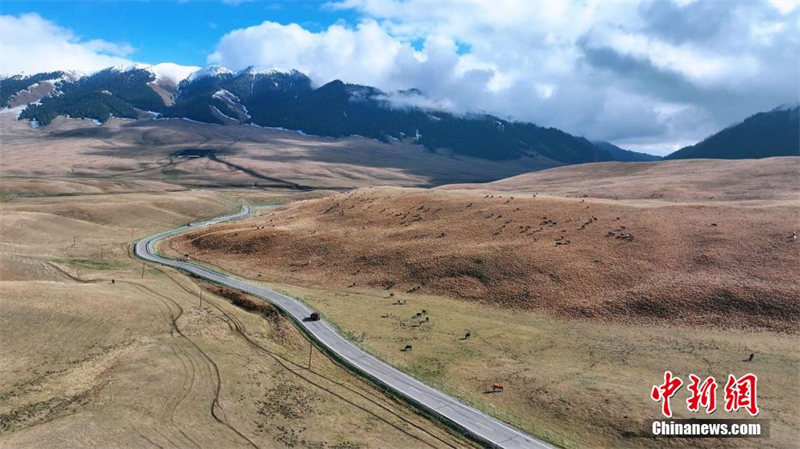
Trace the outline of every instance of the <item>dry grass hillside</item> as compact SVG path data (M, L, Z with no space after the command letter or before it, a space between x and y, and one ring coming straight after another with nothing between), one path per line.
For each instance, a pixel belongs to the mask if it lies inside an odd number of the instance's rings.
M576 165L529 173L486 184L453 185L441 187L448 189L484 189L503 192L536 193L560 196L605 198L614 199L653 199L665 201L692 202L742 200L800 200L800 157L777 157L756 160L682 160L636 163L621 163L617 162Z
M529 171L553 166L553 161L532 159L498 162L432 153L417 145L401 142L384 143L362 137L332 138L304 135L297 132L240 125L230 126L202 124L184 120L127 120L113 119L99 126L88 120L57 118L47 127L34 129L25 121L16 121L16 109L0 110L0 172L6 175L23 176L64 176L88 178L95 177L157 180L186 186L233 187L301 185L326 188L348 188L373 185L424 186L497 179ZM216 160L205 157L194 159L171 157L175 153L188 148L212 150L219 156Z
M799 230L795 158L760 161L693 161L676 164L594 164L525 175L533 179L562 178L558 183L524 185L525 176L495 183L428 190L388 187L370 188L292 203L252 219L180 236L161 246L164 252L209 263L278 288L311 304L353 341L404 370L531 433L564 447L619 448L750 448L753 439L656 439L649 436L649 420L660 417L658 405L648 398L649 389L669 370L679 376L757 373L762 417L771 421L769 440L759 440L758 447L789 448L800 438L800 389L796 383L800 361L796 343L800 319L800 291L795 272L800 263L799 243L790 237ZM562 172L571 171L579 188L570 189ZM497 381L505 386L504 394L487 393ZM676 417L698 417L677 405ZM684 404L689 394L681 390L673 404ZM691 181L692 164L704 178ZM653 174L650 184L637 171ZM714 418L748 416L724 413ZM413 351L400 350L413 342ZM603 192L587 188L602 185Z
M160 184L122 181L0 178L0 299L0 448L70 448L209 447L240 448L307 447L331 449L401 447L451 448L470 444L424 418L314 351L311 370L307 368L309 344L298 330L263 302L189 278L175 271L143 263L129 254L131 240L202 217L217 216L238 209L241 197L256 202L286 201L292 193L256 191L193 191Z
M504 307L538 311L560 317L676 323L721 328L756 328L795 332L800 318L800 287L793 272L800 262L797 243L787 237L798 230L798 202L762 204L752 207L720 201L692 204L661 202L622 202L487 192L491 184L479 190L422 190L391 188L368 188L314 200L295 203L255 219L187 234L171 242L176 250L201 260L221 262L247 277L338 287L378 287L390 292L415 292L455 297ZM764 196L790 197L792 193L767 189Z

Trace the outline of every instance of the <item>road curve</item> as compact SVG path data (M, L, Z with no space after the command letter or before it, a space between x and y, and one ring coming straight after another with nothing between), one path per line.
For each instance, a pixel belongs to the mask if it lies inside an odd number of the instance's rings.
M489 446L512 449L518 448L551 449L551 446L524 433L419 381L360 349L341 335L327 321L302 321L312 313L312 309L297 300L264 287L246 282L229 275L194 263L166 258L158 254L155 248L157 242L164 238L202 227L245 218L251 214L251 209L245 206L239 213L158 233L137 241L134 247L135 254L143 259L183 270L216 283L240 290L263 299L280 308L332 355L374 382L405 398L430 414L449 423Z

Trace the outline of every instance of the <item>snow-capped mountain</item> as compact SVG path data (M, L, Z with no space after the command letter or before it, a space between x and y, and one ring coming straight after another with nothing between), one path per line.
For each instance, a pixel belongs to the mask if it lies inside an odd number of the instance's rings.
M401 140L421 145L432 151L443 149L453 153L488 159L545 158L561 163L575 163L618 159L607 151L582 138L551 128L542 128L530 123L511 122L487 115L460 115L409 103L397 108L390 100L391 95L373 87L350 84L336 80L315 88L308 76L295 70L284 71L251 67L236 72L218 65L201 68L165 63L149 66L114 67L76 78L67 77L61 72L0 80L1 106L27 104L18 117L46 127L58 115L92 119L102 123L113 117L139 119L166 118L184 118L203 123L222 125L242 124L289 129L321 136L340 137L358 135L387 142ZM46 81L50 87L30 97L23 94ZM422 92L412 90L415 98L425 98Z
M218 77L222 75L233 74L231 70L223 66L219 65L212 65L207 67L201 68L191 73L186 80L190 82L203 78L212 77Z

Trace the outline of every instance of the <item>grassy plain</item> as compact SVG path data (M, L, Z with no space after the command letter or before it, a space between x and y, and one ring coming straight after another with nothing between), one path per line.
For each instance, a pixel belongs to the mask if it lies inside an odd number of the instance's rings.
M665 369L684 377L691 373L721 379L754 371L759 377L760 417L771 420L771 439L757 442L760 447L789 447L800 438L800 355L796 338L800 317L800 290L794 272L800 258L792 233L797 231L800 202L795 187L800 158L760 161L696 161L703 185L684 187L690 170L684 164L644 165L654 182L643 192L644 180L634 176L626 187L627 165L603 164L552 170L573 170L579 186L587 187L592 172L605 190L593 197L579 187L570 192L538 185L497 188L490 184L434 189L369 188L290 204L251 220L221 226L171 239L162 249L214 264L243 276L274 285L320 309L353 340L396 365L538 435L571 447L751 447L754 440L715 440L653 439L647 436L647 420L659 417L659 405L649 399L650 388L661 381ZM678 417L685 417L686 388L674 398ZM496 381L505 385L504 393L486 393ZM542 172L530 176L540 179L555 175ZM731 416L718 411L714 418ZM408 343L412 351L400 351Z
M314 351L311 371L307 367L309 342L280 315L244 311L206 285L171 270L143 264L129 255L131 240L189 221L237 210L243 198L262 203L286 201L291 195L283 192L225 191L195 191L162 184L97 180L0 178L0 188L5 194L0 205L0 369L0 447L311 447L315 448L462 447L469 443L417 414ZM205 287L201 308L198 293Z
M0 134L3 138L0 154L3 174L28 177L73 177L90 178L105 177L155 181L197 187L242 187L296 184L318 188L347 188L376 185L425 186L456 182L499 179L533 170L560 165L552 160L541 158L528 158L516 161L493 161L434 153L410 142L384 143L361 137L331 138L305 135L292 131L241 125L227 126L195 123L183 120L128 120L112 119L99 126L88 120L78 120L59 117L46 127L32 129L28 122L16 120L16 109L0 111ZM217 158L179 158L172 155L184 149L202 149L216 151Z
M760 331L750 332L715 330L692 327L563 319L532 312L489 309L484 305L439 296L399 293L390 298L384 289L332 290L277 284L271 286L300 298L319 310L356 343L398 367L494 415L561 446L593 448L652 447L752 447L753 440L657 440L649 437L649 420L659 417L659 405L649 399L649 387L660 382L665 369L685 379L689 373L725 379L730 372L739 375L754 371L759 377L760 418L771 419L771 440L758 442L759 447L789 448L800 436L797 425L800 414L800 388L797 383L800 359L796 335ZM672 399L677 418L691 418L684 405L688 394L685 388ZM490 393L493 383L504 384L505 392ZM429 322L413 316L425 308ZM717 413L715 418L750 415ZM756 354L753 362L743 362L751 352ZM400 351L407 344L413 345L412 351ZM405 300L405 305L394 305L397 299ZM471 338L462 339L468 330Z

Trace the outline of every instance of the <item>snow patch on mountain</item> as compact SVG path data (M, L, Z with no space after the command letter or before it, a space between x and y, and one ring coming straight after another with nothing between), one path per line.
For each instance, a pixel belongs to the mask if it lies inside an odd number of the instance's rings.
M229 106L234 110L238 112L240 119L243 117L247 119L251 118L245 106L241 102L239 98L236 95L225 89L218 89L212 96L212 98L219 100L225 103ZM221 114L227 117L233 119L229 116L225 114Z
M299 74L305 76L300 72L294 69L269 68L263 67L250 66L238 72L237 71L237 75L245 74L254 75L288 75L295 76Z
M203 78L208 77L214 77L226 74L234 74L231 70L223 66L217 65L212 65L200 69L195 71L188 76L187 80L190 82Z
M116 72L123 73L138 69L146 69L149 65L138 63L133 64L125 65L117 65L108 67L104 69L98 71L93 73L97 73L105 71L112 71Z
M232 103L237 103L241 100L234 94L225 89L220 89L215 92L212 96L212 98L215 98Z

